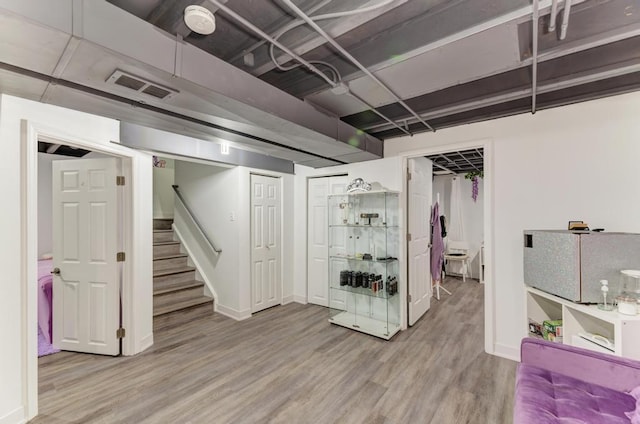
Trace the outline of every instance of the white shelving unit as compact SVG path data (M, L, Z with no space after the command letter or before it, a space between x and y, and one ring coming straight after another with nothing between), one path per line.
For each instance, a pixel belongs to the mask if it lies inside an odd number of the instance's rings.
M610 353L619 356L640 360L640 315L632 316L620 314L617 310L605 311L598 309L596 305L577 304L531 287L526 287L526 308L527 318L541 324L546 320L563 319L563 343L591 349L595 351ZM578 336L587 333L600 335L613 342L613 347L607 348L584 339Z

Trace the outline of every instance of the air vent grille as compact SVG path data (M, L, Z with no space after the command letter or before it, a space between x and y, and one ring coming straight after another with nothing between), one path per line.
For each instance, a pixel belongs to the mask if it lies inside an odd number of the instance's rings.
M164 100L169 98L178 93L178 91L165 87L164 87L152 82L117 69L106 81L108 83L118 85L156 98Z

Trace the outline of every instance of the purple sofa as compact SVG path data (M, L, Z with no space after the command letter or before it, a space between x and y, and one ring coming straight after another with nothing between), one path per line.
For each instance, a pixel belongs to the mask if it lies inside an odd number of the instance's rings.
M515 392L514 424L608 424L627 423L640 424L640 399L640 369L640 362L538 339L526 338L521 343L521 362L518 367Z

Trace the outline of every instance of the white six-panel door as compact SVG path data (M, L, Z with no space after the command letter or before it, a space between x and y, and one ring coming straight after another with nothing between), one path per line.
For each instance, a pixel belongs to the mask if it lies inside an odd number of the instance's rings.
M348 176L335 176L331 177L312 178L308 180L308 212L307 228L308 232L307 267L307 302L327 307L328 305L328 216L328 195L343 193L348 182Z
M430 220L432 200L432 162L422 157L408 160L410 179L408 183L408 233L412 236L408 244L408 258L409 266L408 270L409 290L409 325L413 325L430 307L431 289L430 264L430 243L431 233Z
M281 254L281 212L280 179L272 177L257 175L251 175L251 243L252 249L251 256L252 312L257 312L282 303Z
M64 350L110 355L119 355L119 340L116 333L119 327L120 305L120 295L117 258L118 234L118 213L116 180L118 165L117 158L53 161L53 210L52 214L53 228L53 266L60 271L53 276L53 345Z

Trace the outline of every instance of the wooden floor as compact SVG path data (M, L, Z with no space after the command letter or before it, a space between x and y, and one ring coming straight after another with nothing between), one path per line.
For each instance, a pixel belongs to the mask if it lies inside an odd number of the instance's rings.
M455 423L511 423L515 363L485 354L483 350L483 286L476 282L447 278L445 286L454 293L439 302L433 299L431 310L410 330L402 332L388 342L327 323L328 311L319 306L291 304L266 310L243 322L237 322L202 309L172 314L155 319L155 346L139 356L113 358L64 352L39 359L40 380L39 415L32 423L179 423L188 424L211 423Z

